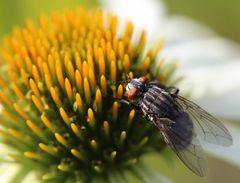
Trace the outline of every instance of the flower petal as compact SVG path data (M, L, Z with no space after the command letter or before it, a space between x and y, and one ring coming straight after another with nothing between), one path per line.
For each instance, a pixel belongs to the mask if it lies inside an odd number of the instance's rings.
M204 41L179 45L163 51L162 57L169 59L179 58L179 63L180 67L177 71L177 74L185 77L179 88L183 88L182 92L190 92L192 97L198 99L198 103L204 107L208 111L225 118L235 119L240 119L240 114L238 110L240 107L240 103L235 101L240 101L240 79L239 75L240 61L240 48L233 43L219 39L217 40L213 41L206 40L204 45ZM203 50L207 50L205 54Z

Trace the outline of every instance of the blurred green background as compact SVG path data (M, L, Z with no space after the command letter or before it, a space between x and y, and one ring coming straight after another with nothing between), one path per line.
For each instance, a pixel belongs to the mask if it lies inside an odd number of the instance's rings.
M75 7L81 5L85 6L86 7L90 7L98 5L98 0L8 0L0 0L0 39L5 35L9 34L15 25L16 26L22 26L27 18L30 18L34 20L37 20L38 16L42 13L46 14L49 13L53 10L58 10L60 11L67 7L68 8Z
M173 15L182 14L190 17L204 23L211 28L217 33L222 36L231 39L240 43L240 0L230 0L226 1L222 0L202 0L198 1L194 0L164 0L168 9L168 14ZM5 35L9 34L14 26L23 26L25 18L30 18L36 21L39 13L49 13L53 10L62 10L67 7L75 7L80 4L88 7L97 6L99 2L95 0L22 0L0 0L0 41ZM203 182L208 183L216 182L221 183L229 182L234 183L239 183L239 169L218 159L211 157L209 161L209 177L202 179L194 175L189 171L175 158L174 163L170 165L164 160L159 159L159 155L154 155L145 158L145 162L160 172L164 172L165 175L180 183L184 182L185 183L190 181L192 182L199 183Z
M214 30L214 31L222 36L229 38L236 41L240 42L240 1L238 0L198 0L200 1L194 0L164 0L164 3L167 5L169 14L180 14L188 16L194 19L204 23Z
M239 16L240 8L240 0L203 0L199 1L191 0L164 0L164 2L167 6L169 15L180 14L188 16L206 24L216 32L222 36L229 38L236 41L240 42L240 20ZM47 13L54 9L61 10L65 7L74 7L80 4L83 4L88 7L93 6L98 4L98 0L32 0L0 0L0 39L4 35L8 34L12 30L13 26L18 25L22 25L26 18L36 19L39 14L43 12Z

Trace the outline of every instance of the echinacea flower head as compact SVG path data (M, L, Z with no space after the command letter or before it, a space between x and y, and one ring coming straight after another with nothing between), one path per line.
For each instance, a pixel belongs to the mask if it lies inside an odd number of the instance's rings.
M16 28L11 35L5 40L1 50L0 75L0 101L3 107L0 118L1 122L0 136L1 142L9 146L14 150L9 156L17 163L37 173L41 181L66 182L73 182L80 181L91 182L99 178L109 181L114 173L121 173L126 170L132 171L132 167L137 166L140 157L150 152L160 152L164 147L164 143L157 129L152 125L147 124L140 114L130 107L120 103L119 99L123 98L125 89L124 82L129 74L131 78L145 75L151 79L155 79L163 84L176 82L172 76L175 69L175 64L166 64L162 60L158 61L157 56L162 46L162 40L154 49L146 48L146 37L144 32L138 33L138 38L133 40L134 26L131 22L126 22L124 30L119 29L117 17L97 9L90 11L83 8L79 8L75 10L67 10L62 14L53 11L50 18L41 15L37 25L28 20L24 28Z

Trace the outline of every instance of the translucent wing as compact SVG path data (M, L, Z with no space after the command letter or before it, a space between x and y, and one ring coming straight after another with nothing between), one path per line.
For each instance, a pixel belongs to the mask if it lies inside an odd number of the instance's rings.
M202 177L206 174L207 170L207 165L203 150L196 136L193 132L193 130L191 127L192 123L191 120L187 114L185 113L172 124L170 128L166 125L162 126L162 125L167 123L162 119L157 120L156 125L160 130L166 142L172 149L177 155L182 162L192 171L197 175Z
M181 137L175 134L174 134L170 131L167 135L167 137L170 143L169 144L169 145L177 155L184 164L192 171L196 174L202 177L206 175L207 169L207 163L206 159L204 155L204 152L196 136L193 136L192 139L191 143L186 147L184 145L185 143ZM181 147L180 149L178 148Z
M194 129L198 135L208 142L224 146L228 146L232 145L233 142L232 137L229 132L223 124L217 119L196 104L180 96L176 96L176 100L178 105L179 106L186 112L189 114L192 120L194 125Z

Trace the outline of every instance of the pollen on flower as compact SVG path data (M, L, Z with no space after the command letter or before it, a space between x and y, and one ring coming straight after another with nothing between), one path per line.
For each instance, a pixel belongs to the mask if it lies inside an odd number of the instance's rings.
M44 136L46 135L44 134L42 129L40 128L34 123L30 120L27 120L26 123L29 128L42 140L46 142L47 140L48 139Z
M34 94L38 97L40 97L40 93L38 88L34 80L32 79L30 79L29 82L30 87Z
M81 96L78 92L75 97L76 99L76 101L77 107L80 113L83 114L83 103L81 97Z
M70 125L70 121L71 122L69 117L65 110L61 107L59 110L59 112L64 122L68 125Z
M8 131L11 135L20 140L24 141L24 139L25 141L24 136L21 132L17 131L14 129L9 128Z
M60 134L59 133L55 133L55 137L58 142L67 148L69 148L69 145L65 138Z
M91 142L90 143L93 150L97 150L97 142L95 140L91 140Z
M53 87L50 88L50 93L53 100L57 107L60 108L62 105L62 103L59 96L58 95L56 89Z
M75 123L71 123L71 128L75 135L80 139L81 139L81 132L79 128Z
M32 152L26 151L28 152L24 152L24 156L26 156L28 158L36 160L40 160L41 162L42 158L37 154Z
M40 116L42 122L53 134L56 133L57 130L54 124L51 122L49 120L44 113Z
M51 155L56 156L57 152L57 149L49 145L43 144L44 143L40 143L38 144L40 149Z
M158 63L157 56L163 45L162 39L155 49L148 48L146 53L146 35L143 31L137 39L132 38L135 32L133 23L127 22L124 30L118 29L118 17L98 9L89 11L83 8L78 8L74 10L67 10L62 14L53 11L50 18L41 15L37 24L28 20L23 28L14 29L12 35L5 40L1 48L0 79L0 102L3 107L0 119L0 131L1 141L15 149L18 154L10 156L25 168L31 166L31 170L38 172L44 181L63 182L91 182L100 177L106 181L110 179L110 171L121 172L127 167L134 166L139 158L147 152L162 150L154 147L163 141L155 127L146 127L146 122L137 111L119 101L124 97L125 79L146 75L151 78L155 78L164 83L175 81L172 77L177 66L167 64L162 60Z
M79 159L83 158L82 157L81 153L77 150L75 149L71 149L71 153L76 157Z
M110 131L109 126L109 125L108 121L104 121L103 126L104 132L107 137L109 134L109 129Z
M65 89L69 100L72 101L73 99L73 93L71 84L68 78L65 78Z

